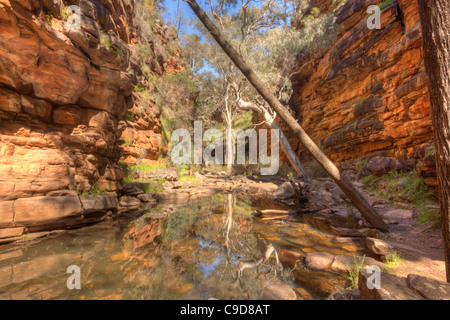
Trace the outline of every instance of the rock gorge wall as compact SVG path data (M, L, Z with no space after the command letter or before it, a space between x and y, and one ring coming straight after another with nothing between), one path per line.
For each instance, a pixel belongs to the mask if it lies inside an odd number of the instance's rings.
M134 99L133 107L127 112L126 127L122 135L124 142L124 149L122 161L128 164L138 164L151 165L161 156L166 154L167 150L167 146L163 138L161 118L161 110L158 104L171 108L176 108L175 102L181 102L186 105L178 95L182 88L174 86L170 86L164 78L175 75L185 70L185 62L179 48L171 48L170 45L177 42L175 34L166 26L158 23L154 27L155 33L151 40L149 55L139 59L139 53L135 54L140 61L132 60L140 81L140 86L138 90L133 93ZM172 97L171 101L162 101L156 98L168 94ZM143 69L147 69L150 79L142 74L139 65L143 66ZM167 91L163 94L159 91Z
M127 121L127 113L136 101L133 91L139 80L139 66L132 60L132 45L140 41L138 32L133 25L135 10L133 0L0 0L0 243L14 239L27 232L74 226L102 219L117 207L117 195L113 192L120 189L124 173L118 162L123 154L122 132L132 125ZM81 10L81 29L69 29L67 8L71 5L78 5ZM94 186L99 189L108 189L111 193L95 196L79 196L78 191L89 190Z
M291 106L305 130L333 161L342 165L356 159L378 156L386 156L405 161L420 171L428 185L436 185L429 98L424 70L420 23L418 9L416 1L404 0L383 1L381 30L370 30L366 23L369 15L366 11L369 6L380 4L378 0L348 0L339 6L338 2L327 0L316 0L314 6L320 8L322 12L334 12L339 29L337 38L332 47L328 48L323 57L304 67L299 75L293 79L294 92ZM304 161L308 161L309 156L293 137L289 137ZM308 62L302 61L299 67Z

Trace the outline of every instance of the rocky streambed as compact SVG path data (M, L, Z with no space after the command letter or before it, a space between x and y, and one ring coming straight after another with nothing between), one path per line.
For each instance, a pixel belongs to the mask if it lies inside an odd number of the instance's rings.
M355 185L379 211L392 228L391 237L370 228L330 179L315 180L311 185L281 177L265 178L227 175L221 172L196 173L194 181L180 181L176 170L161 169L153 172L136 172L136 182L124 183L120 193L89 195L68 194L54 199L72 199L60 206L57 202L36 198L34 205L46 205L48 217L59 210L69 213L63 221L51 221L47 224L30 225L22 230L22 234L1 239L5 243L0 250L0 299L37 299L48 298L71 299L349 299L431 298L422 288L432 285L446 289L442 283L411 276L404 278L383 273L384 291L378 292L362 287L350 291L349 286L359 277L365 279L364 266L376 266L385 271L389 271L384 263L389 252L396 250L412 260L423 257L423 253L401 242L398 233L408 228L414 210L394 208L364 190L364 185L355 181ZM82 290L68 290L66 286L67 275L66 268L72 265L80 266ZM155 182L159 189L154 189Z

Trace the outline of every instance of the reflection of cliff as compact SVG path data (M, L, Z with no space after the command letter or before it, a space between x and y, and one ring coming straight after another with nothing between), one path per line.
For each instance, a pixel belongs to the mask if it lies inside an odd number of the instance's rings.
M425 175L429 184L435 184L433 164L433 158L425 159L431 150L432 132L428 97L421 44L421 32L417 5L415 1L403 0L394 0L382 10L382 30L368 30L366 23L368 16L366 11L369 6L379 2L371 0L348 0L335 11L336 21L340 28L338 39L326 52L323 58L307 66L303 70L294 80L293 108L306 131L333 160L339 163L372 155L382 155L404 160L412 159L412 164L424 164ZM332 10L332 3L338 2L316 0L316 6L325 11ZM421 163L417 160L426 160ZM295 139L290 140L296 144Z

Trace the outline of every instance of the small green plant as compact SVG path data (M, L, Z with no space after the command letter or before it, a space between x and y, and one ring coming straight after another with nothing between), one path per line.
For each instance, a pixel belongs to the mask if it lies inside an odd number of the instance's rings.
M158 164L150 165L143 165L145 164L137 165L131 165L127 164L129 168L130 171L138 170L139 171L145 171L149 172L154 171L161 168L166 168L167 166L166 164L162 163L156 163Z
M133 121L135 119L135 115L133 111L134 110L129 110L127 113L127 120L129 121Z
M293 182L295 182L295 174L293 172L289 172L287 175L288 179Z
M126 137L123 137L123 139L125 142L125 146L128 147L132 145L133 143L133 142L130 138Z
M356 165L356 169L357 171L361 171L363 168L368 162L368 160L366 159L361 159L357 161Z
M144 185L144 192L147 193L160 193L163 191L163 187L162 186L165 181L166 183L166 179L162 179L162 178L156 182L148 183Z
M113 42L110 40L103 40L102 39L101 44L110 49L112 49L113 46Z
M377 177L372 175L363 178L361 181L378 196L393 202L407 202L422 208L428 202L431 195L431 191L425 184L420 176L414 171L405 173L403 172L398 172L394 171L381 177Z
M313 9L312 7L311 13L314 17L315 16L319 15L321 11L320 8L316 7L314 7Z
M53 16L50 12L49 14L46 14L46 23L50 26L52 26L52 22Z
M391 6L393 4L393 0L384 0L378 5L380 9L381 10L382 10L387 7Z
M138 84L134 86L134 88L136 92L146 94L148 94L148 90L144 87L143 87Z
M402 262L403 261L399 253L395 250L393 250L386 255L385 266L384 272L391 272L393 268L398 267Z
M359 262L357 256L353 256L353 260L354 262L353 266L348 266L347 264L347 274L344 275L350 283L349 286L352 289L357 288L358 286L359 271L364 265L365 257L364 255L360 261Z
M90 188L92 189L88 190L79 191L78 194L82 196L93 195L101 195L106 193L110 191L106 188L101 189L97 183L96 183Z
M419 213L418 216L417 224L420 225L426 222L431 221L434 223L434 228L440 228L441 226L441 218L436 209L423 207L424 208L421 208Z
M68 19L69 19L71 15L68 10L67 7L63 4L62 3L61 10L61 17L63 21L68 21Z
M124 51L122 47L120 46L116 49L113 50L120 56L122 56L124 53Z
M182 182L189 181L197 183L197 177L194 175L184 175L179 177L179 181Z
M427 158L433 156L435 156L435 151L434 144L433 144L430 151L428 151L424 158L426 159Z

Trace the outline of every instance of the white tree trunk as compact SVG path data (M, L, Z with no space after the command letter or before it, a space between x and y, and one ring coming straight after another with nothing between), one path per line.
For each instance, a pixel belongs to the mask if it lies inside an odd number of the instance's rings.
M271 114L268 109L262 106L258 106L254 104L240 100L239 103L239 107L242 109L247 110L249 109L258 112L263 118L266 124L273 129L279 130L279 134L281 146L287 157L289 162L296 173L299 177L303 178L307 181L311 180L305 169L299 159L297 155L292 148L288 140L280 128L276 120L276 116Z

